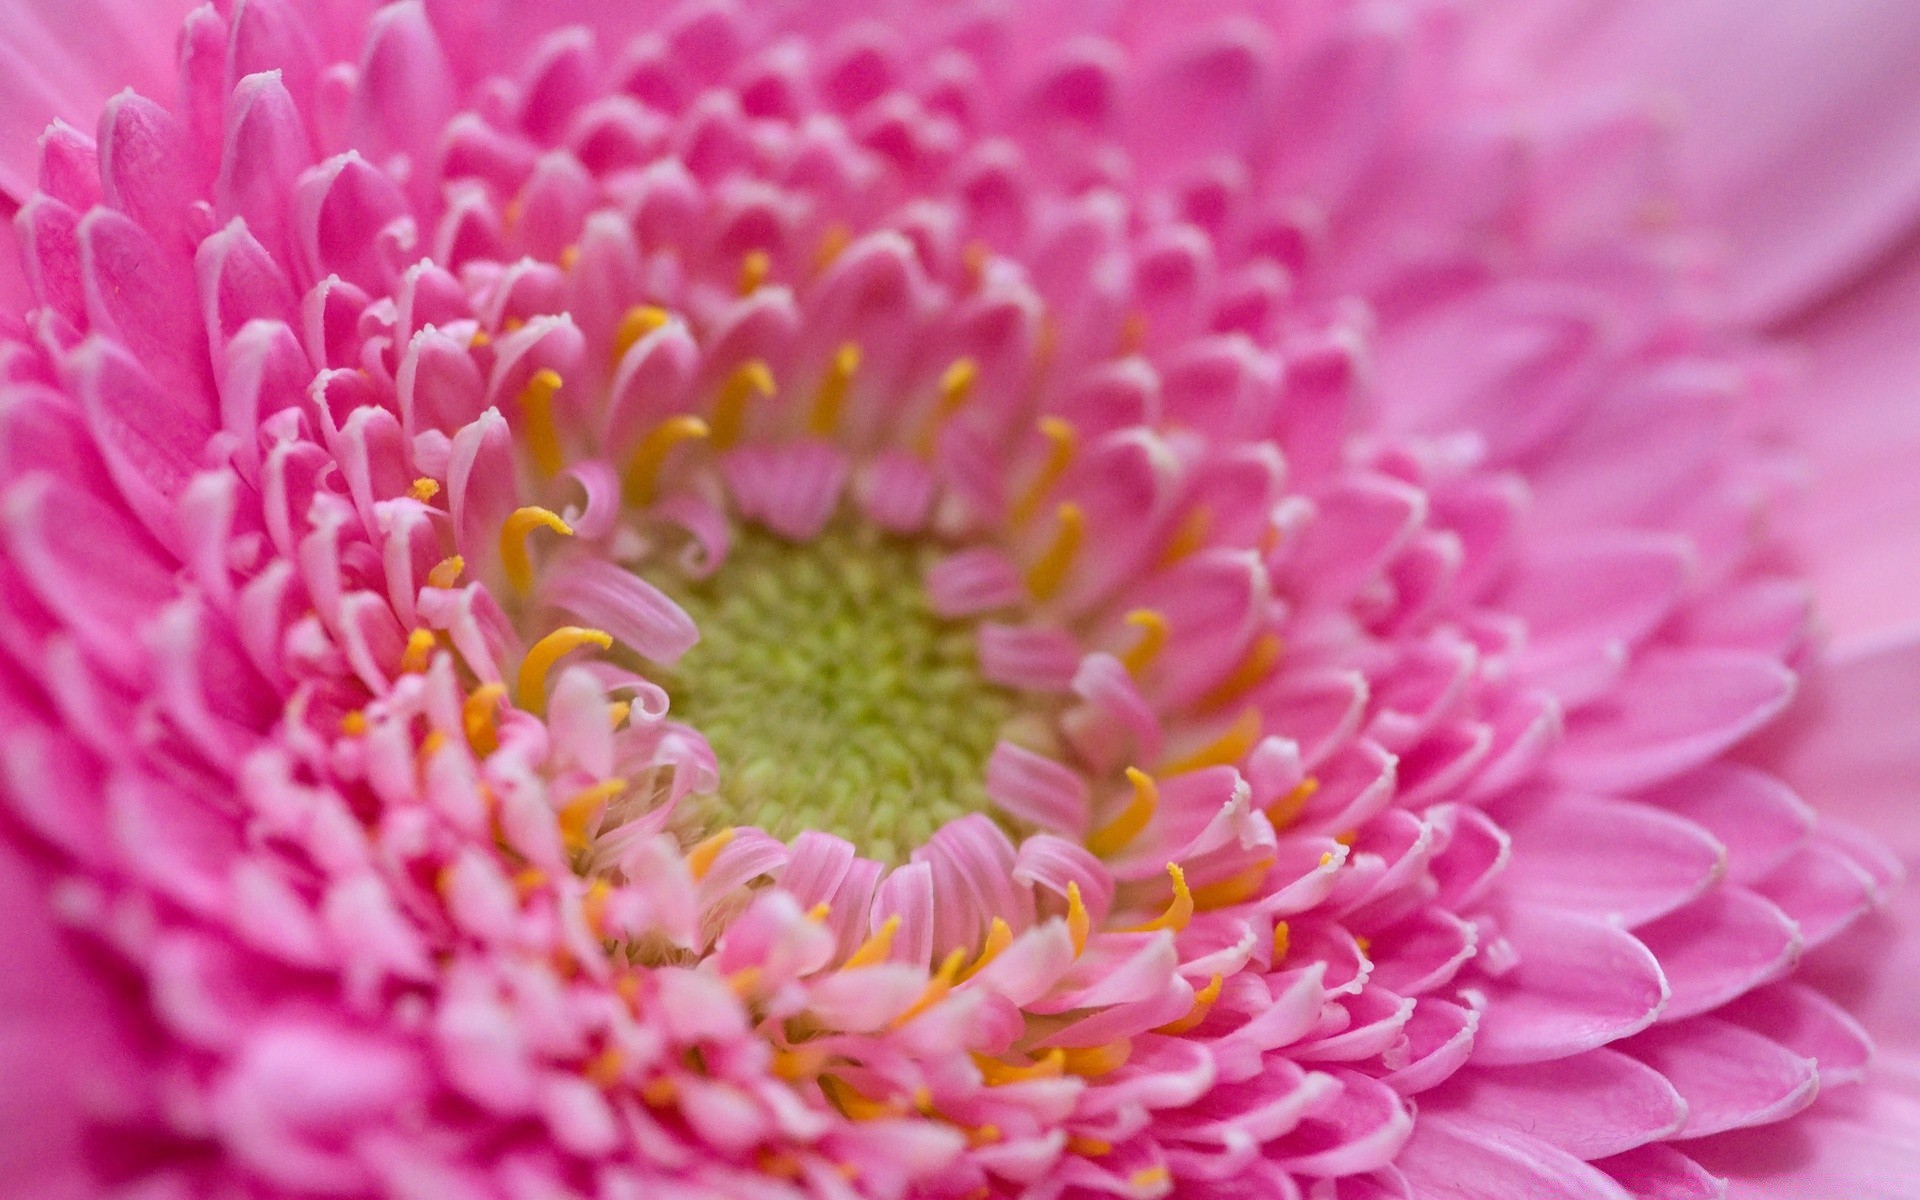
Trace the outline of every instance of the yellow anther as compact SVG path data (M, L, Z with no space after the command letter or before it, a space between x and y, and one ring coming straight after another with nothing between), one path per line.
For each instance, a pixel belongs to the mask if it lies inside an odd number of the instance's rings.
M1354 935L1354 941L1361 954L1365 955L1370 951L1372 943L1371 938L1364 935Z
M754 397L769 398L775 394L776 384L770 369L763 360L754 359L735 369L722 386L716 399L710 427L710 436L715 449L724 450L736 444L743 430L747 411Z
M437 644L434 633L426 629L415 629L410 633L401 658L401 673L413 674L425 671L431 655Z
M842 965L842 969L855 969L875 965L884 961L891 955L893 942L902 922L901 916L897 914L888 917L878 930L871 935Z
M1142 635L1121 657L1121 662L1130 673L1137 676L1147 669L1163 649L1168 637L1169 625L1164 615L1155 609L1135 609L1126 614L1124 622L1139 629Z
M631 701L620 700L608 703L608 713L610 726L617 730L625 723L631 711Z
M1240 903L1257 894L1274 860L1267 858L1244 870L1196 889L1193 893L1196 910L1207 911Z
M720 854L734 839L736 831L732 826L721 830L698 843L686 852L685 860L692 878L697 881L703 878L711 869Z
M815 1077L831 1058L828 1052L816 1047L802 1046L794 1048L775 1051L772 1066L775 1075L790 1082Z
M502 332L510 334L516 332L525 326L525 320L518 316L509 316L502 321L500 327Z
M1308 802L1319 790L1320 784L1317 778L1311 776L1304 779L1286 794L1269 805L1265 811L1270 823L1277 829L1287 826L1297 818Z
M764 249L752 249L743 255L737 286L739 294L743 296L749 295L756 291L764 284L770 273L772 264L771 257Z
M1148 331L1148 323L1145 314L1136 309L1129 313L1123 323L1118 342L1118 354L1123 357L1137 353L1145 344Z
M1272 935L1271 965L1278 966L1286 959L1290 950L1290 924L1283 920L1275 924Z
M464 571L465 565L463 557L459 555L452 555L442 560L429 570L427 581L428 586L440 589L446 589L454 586Z
M609 1088L617 1082L625 1065L623 1056L617 1048L609 1047L587 1062L583 1070L584 1077L597 1086L603 1088Z
M1027 1065L1010 1064L976 1052L971 1055L987 1086L1000 1086L1039 1079L1059 1078L1065 1071L1066 1052L1054 1047L1038 1059Z
M1155 1189L1166 1186L1171 1180L1170 1169L1162 1164L1134 1171L1129 1177L1129 1185L1133 1188L1139 1190Z
M991 249L986 243L977 240L969 243L962 252L962 265L970 289L977 288L981 282L987 265L993 255Z
M626 789L627 780L613 777L582 791L569 800L559 811L558 820L564 843L569 850L580 850L587 844L587 829L593 818L613 798Z
M1063 1066L1067 1073L1091 1078L1107 1074L1124 1065L1130 1057L1132 1046L1131 1039L1123 1038L1095 1047L1065 1049Z
M572 536L573 530L564 520L550 510L537 506L525 506L514 511L503 524L499 539L501 563L509 582L517 592L524 593L530 590L534 582L533 567L526 544L534 528L544 528L562 536Z
M1270 630L1260 633L1231 673L1195 703L1201 709L1221 707L1245 694L1268 677L1281 658L1284 648L1284 640L1276 633Z
M501 223L503 231L510 232L516 227L524 216L525 208L524 199L519 195L515 195L504 207L501 214Z
M1159 772L1163 775L1177 775L1210 767L1237 764L1257 744L1262 732L1262 717L1257 709L1250 707L1243 710L1231 725L1213 741L1189 754L1165 763Z
M652 1107L659 1108L674 1102L678 1092L676 1083L671 1077L662 1075L650 1080L639 1090L643 1101Z
M492 341L491 335L484 328L476 328L469 339L469 349L477 349L491 345Z
M462 724L469 743L477 755L484 757L498 747L495 713L500 703L506 699L507 689L501 683L488 683L480 686L467 696L462 708Z
M421 477L414 480L409 489L409 495L414 499L424 504L431 501L440 491L440 484L435 480L429 477Z
M815 436L831 436L838 428L852 379L861 364L862 352L858 343L848 342L839 347L818 387L809 416L808 431Z
M1085 905L1078 882L1069 880L1066 899L1068 903L1067 925L1076 958L1084 952L1091 930L1091 917Z
M613 887L603 878L596 878L590 885L587 893L582 900L582 918L588 929L598 937L601 933L604 914Z
M518 396L518 405L524 419L527 448L537 469L545 476L555 475L564 464L564 456L553 411L553 399L563 386L562 376L550 368L542 368L534 374Z
M1037 513L1043 500L1071 466L1077 452L1078 436L1074 426L1062 418L1050 416L1041 418L1038 430L1048 443L1047 455L1035 477L1011 508L1010 515L1014 523L1023 524Z
M633 346L646 336L667 324L670 315L665 309L648 305L635 305L626 311L618 325L613 339L611 358L616 365Z
M931 976L927 985L920 997L893 1021L895 1027L903 1025L942 1000L950 993L968 956L966 947L955 947L945 958L936 972Z
M820 1084L822 1090L841 1112L851 1120L866 1121L896 1117L901 1115L901 1108L894 1104L877 1101L863 1095L839 1077L830 1075L821 1077Z
M1334 855L1330 852L1324 852L1319 860L1319 866L1323 868L1332 864L1334 860Z
M577 244L569 244L562 249L557 259L558 266L564 271L570 271L577 265L581 253Z
M1162 551L1159 560L1159 565L1163 567L1173 565L1197 551L1205 545L1213 523L1213 513L1207 505L1196 505L1186 512Z
M1070 1152L1087 1157L1100 1157L1112 1152L1113 1144L1105 1140L1083 1135L1071 1135L1065 1146Z
M1195 1028L1203 1022L1222 991L1223 981L1219 974L1214 974L1206 987L1195 993L1193 1005L1186 1015L1158 1028L1153 1032L1165 1035L1183 1034Z
M1036 563L1027 571L1026 584L1029 592L1036 600L1043 601L1050 599L1059 592L1076 557L1085 533L1084 515L1080 507L1071 501L1059 505L1056 511L1056 531L1052 541Z
M365 735L369 728L369 723L364 711L355 710L347 713L341 718L339 726L341 733L350 737L357 737Z
M515 874L512 881L516 889L523 897L528 894L545 886L548 881L546 873L537 868L528 867Z
M1124 809L1111 821L1087 836L1085 843L1088 850L1101 857L1111 856L1133 841L1149 824L1157 808L1159 794L1156 780L1137 768L1128 767L1125 774L1133 789L1131 798Z
M759 991L765 973L762 967L750 964L727 975L726 979L729 986L736 996L744 1000L749 998Z
M980 956L965 971L961 976L962 980L971 978L992 963L1011 943L1013 935L1010 926L1003 918L996 916L992 921Z
M805 915L807 920L815 924L823 924L831 916L831 905L825 901L821 901L812 906Z
M853 235L849 226L841 222L835 222L827 227L823 232L813 258L813 266L815 273L823 272L831 266L851 243Z
M428 732L422 739L416 753L416 761L423 764L444 748L448 741L447 734L437 729Z
M682 442L706 438L710 435L710 427L700 418L688 415L678 415L663 420L645 435L629 460L625 481L625 497L628 503L636 506L650 504L656 498L660 474L672 449Z
M1185 928L1192 918L1194 910L1194 899L1185 881L1184 872L1177 864L1169 863L1166 868L1174 886L1174 896L1167 908L1160 916L1142 925L1134 927L1130 932L1156 932L1162 930L1169 930L1177 933Z
M1335 836L1334 840L1339 844L1345 847L1351 848L1357 840L1359 833L1355 830L1348 830Z
M553 666L566 654L588 645L604 649L610 648L614 639L604 631L574 626L563 626L542 637L527 653L523 659L517 677L518 706L537 715L544 712L546 679Z
M999 1127L993 1124L984 1124L969 1131L968 1138L969 1144L974 1147L996 1144L1002 1140L1003 1134Z
M952 363L942 375L937 400L917 440L917 449L922 456L932 455L940 427L964 406L974 390L978 377L978 365L972 358L961 358Z

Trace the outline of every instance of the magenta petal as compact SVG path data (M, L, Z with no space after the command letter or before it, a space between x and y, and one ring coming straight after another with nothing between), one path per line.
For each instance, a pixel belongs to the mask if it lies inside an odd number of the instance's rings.
M1609 1177L1571 1155L1523 1133L1469 1118L1427 1114L1419 1121L1413 1137L1397 1164L1422 1197L1431 1196L1438 1200L1529 1200L1550 1196L1558 1200L1631 1200L1630 1194Z
M1513 914L1503 926L1519 954L1518 966L1488 983L1488 1007L1475 1048L1474 1060L1494 1065L1546 1061L1601 1046L1644 1028L1657 1017L1668 1000L1668 987L1653 953L1626 931L1595 918L1539 911Z
M1625 1043L1623 1048L1667 1077L1687 1103L1687 1121L1680 1136L1699 1137L1732 1129L1772 1123L1807 1106L1819 1091L1815 1063L1762 1035L1713 1017L1698 1017L1683 1022L1659 1026Z
M1549 1062L1468 1072L1423 1099L1423 1113L1449 1112L1534 1137L1586 1161L1618 1154L1677 1134L1687 1119L1687 1109L1678 1092L1660 1073L1619 1052L1603 1048Z
M1556 759L1556 769L1570 781L1603 790L1648 785L1704 762L1764 724L1783 709L1793 693L1794 675L1772 659L1736 652L1694 651L1686 652L1649 652L1633 665L1616 694L1569 719L1564 749Z

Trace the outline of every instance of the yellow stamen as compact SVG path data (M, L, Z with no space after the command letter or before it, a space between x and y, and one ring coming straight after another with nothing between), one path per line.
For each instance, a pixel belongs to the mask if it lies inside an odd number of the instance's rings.
M526 442L535 465L544 477L556 474L564 464L564 457L553 412L553 398L563 385L562 377L551 368L542 368L534 374L518 396L518 404L525 420Z
M1243 902L1257 894L1274 860L1267 858L1235 874L1195 889L1193 893L1196 910L1207 911Z
M1136 1189L1143 1190L1163 1187L1171 1181L1170 1169L1162 1164L1134 1171L1129 1177L1129 1185Z
M610 726L617 730L622 726L629 716L632 702L621 700L608 703L608 713Z
M757 291L765 282L770 272L772 264L769 254L763 249L754 249L745 253L742 259L737 288L740 295L745 296Z
M1066 1057L1064 1050L1055 1048L1049 1050L1040 1058L1025 1066L1010 1064L975 1052L972 1057L988 1087L1041 1079L1056 1078L1064 1073Z
M557 259L558 266L564 271L570 271L577 265L581 253L577 244L569 244L562 249Z
M1197 551L1205 544L1212 525L1213 515L1210 508L1204 505L1196 505L1185 514L1161 553L1158 564L1162 567L1171 566Z
M976 1147L995 1144L1002 1140L1003 1134L998 1125L984 1124L970 1131L968 1135L969 1145Z
M703 878L711 869L720 854L734 839L736 831L733 827L727 827L708 837L687 851L685 860L692 878L697 881Z
M519 893L524 896L546 885L547 877L544 872L536 868L529 867L522 870L515 875L512 881Z
M825 1051L815 1047L801 1047L775 1051L772 1066L774 1073L780 1078L790 1082L813 1077L825 1066L831 1056Z
M972 358L961 358L951 364L941 378L938 398L917 440L917 449L923 457L932 455L940 427L964 406L973 391L978 379L978 365Z
M1270 823L1277 829L1287 826L1297 818L1308 802L1319 790L1320 784L1317 778L1310 776L1304 779L1286 794L1273 802L1265 810Z
M986 266L992 255L991 249L986 243L977 240L969 243L962 252L962 265L970 289L976 289L982 280Z
M1363 955L1367 954L1370 950L1372 942L1370 938L1364 935L1354 935L1354 941L1358 949Z
M1077 432L1074 426L1062 418L1049 416L1039 420L1038 429L1048 443L1047 456L1035 477L1011 508L1010 515L1015 524L1022 524L1031 519L1039 509L1041 503L1070 467L1077 452Z
M992 921L980 957L960 976L962 980L969 979L984 969L1000 955L1012 941L1012 932L1007 922L1003 918L995 916Z
M364 711L354 710L344 715L340 721L340 729L343 734L350 737L357 737L365 735L369 728L369 723Z
M543 637L529 650L523 659L517 677L518 706L537 715L544 712L546 678L553 667L564 655L591 644L601 649L610 648L614 639L604 631L574 626L562 626Z
M669 313L664 309L654 306L636 305L626 311L617 327L612 345L612 361L617 364L633 346L649 334L663 327L669 320Z
M688 415L678 415L663 420L644 436L630 459L625 479L625 498L629 504L639 506L652 503L657 494L660 474L672 449L681 442L706 438L710 433L710 427L700 418Z
M858 343L848 342L839 348L819 385L809 416L808 429L811 434L824 437L833 434L838 428L851 382L861 363L862 351Z
M1262 717L1257 709L1250 707L1243 710L1232 724L1213 741L1190 754L1166 763L1161 770L1162 775L1177 775L1210 767L1236 764L1258 743L1262 730Z
M755 396L769 398L775 394L776 387L773 375L765 361L754 359L736 368L721 387L710 424L711 440L716 450L724 450L737 443L743 430L748 407Z
M572 536L573 530L564 520L550 510L537 506L524 506L514 511L503 524L499 539L501 563L510 583L517 592L526 593L533 585L533 567L526 544L534 528L544 528L562 536Z
M1358 834L1356 830L1348 830L1335 836L1334 840L1339 844L1349 848L1354 845L1357 840Z
M849 1120L864 1121L890 1118L902 1115L899 1106L874 1100L863 1095L837 1076L823 1076L820 1080L822 1091Z
M1121 657L1121 662L1131 674L1138 676L1147 669L1160 653L1168 638L1169 626L1165 616L1156 609L1135 609L1126 614L1124 622L1141 630L1141 636Z
M1174 886L1174 898L1163 913L1151 921L1133 928L1128 932L1156 932L1162 930L1170 930L1176 933L1184 929L1191 919L1194 911L1193 897L1186 884L1183 870L1177 864L1169 863L1166 868Z
M510 334L516 332L525 326L525 320L518 316L510 316L503 320L500 327L502 332Z
M463 704L462 723L469 743L477 755L484 757L496 749L498 744L495 723L495 712L498 706L507 697L507 689L501 683L489 683L480 686L470 693Z
M1124 1037L1100 1046L1081 1048L1070 1048L1065 1051L1063 1065L1066 1072L1090 1078L1107 1074L1124 1065L1130 1057L1132 1046L1131 1040Z
M627 780L613 777L582 791L571 799L559 810L558 820L564 843L570 851L583 849L587 843L587 826L608 801L626 789Z
M1133 794L1125 808L1110 822L1088 835L1084 842L1089 851L1104 858L1112 855L1133 841L1148 825L1156 811L1159 795L1156 780L1133 766L1126 769L1126 776L1133 788Z
M808 910L806 917L811 923L822 924L831 916L831 905L827 902L821 901Z
M896 914L888 917L878 930L871 935L842 965L843 970L863 968L883 962L891 955L893 941L902 923L901 917Z
M1036 600L1045 601L1057 594L1064 582L1080 547L1085 531L1084 515L1078 504L1066 502L1059 505L1056 511L1057 528L1053 540L1037 562L1027 571L1026 584L1030 593Z
M608 1088L618 1081L624 1065L624 1059L619 1050L613 1047L608 1047L588 1062L583 1070L583 1074L589 1081L602 1088Z
M416 762L423 764L445 747L448 739L445 733L436 729L428 732L419 745L416 755Z
M799 1179L805 1172L801 1164L793 1155L761 1146L755 1152L755 1165L759 1172L769 1177L789 1181Z
M1118 355L1124 357L1137 353L1144 345L1148 331L1147 319L1142 312L1135 310L1129 313L1122 326L1118 344Z
M677 1085L670 1076L658 1076L646 1083L640 1090L643 1101L655 1108L663 1107L673 1102L677 1095Z
M1259 634L1232 672L1198 701L1196 707L1204 709L1221 707L1243 695L1266 679L1280 659L1284 648L1283 639L1270 629Z
M736 996L744 1000L754 995L759 989L764 977L764 969L758 966L750 965L733 972L727 976L727 983Z
M893 1025L898 1028L941 1001L950 993L967 957L967 950L963 947L957 947L950 951L929 981L921 996L894 1020Z
M1165 1035L1183 1034L1195 1028L1203 1022L1222 991L1223 981L1219 974L1214 974L1206 987L1195 993L1193 1005L1186 1015L1158 1028L1154 1032Z
M612 891L611 885L603 878L596 878L589 887L588 891L582 902L582 914L584 923L596 936L600 936L602 931L602 923L607 903Z
M813 268L816 273L825 272L852 242L852 231L845 223L836 222L825 228L813 258Z
M1091 919L1085 904L1077 881L1070 881L1067 890L1068 911L1067 924L1076 958L1084 952L1091 930Z
M409 495L414 499L424 504L431 501L440 491L440 483L429 477L420 477L413 481L409 490Z
M1275 924L1272 935L1272 950L1271 965L1278 967L1286 958L1290 950L1290 924L1283 920Z
M415 629L409 635L401 660L401 672L405 674L416 674L425 671L430 657L436 646L435 634L429 629Z
M470 349L477 349L491 345L492 341L491 335L484 328L476 328L470 337L469 344Z
M1108 1141L1083 1135L1071 1135L1065 1145L1070 1152L1083 1156L1090 1157L1104 1156L1112 1151L1113 1145Z
M463 572L465 566L463 557L456 554L442 560L429 570L427 578L428 586L440 589L446 589L454 586Z

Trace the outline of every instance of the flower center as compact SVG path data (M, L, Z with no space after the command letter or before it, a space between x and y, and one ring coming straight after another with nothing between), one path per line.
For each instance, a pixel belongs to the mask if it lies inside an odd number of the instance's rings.
M719 762L718 793L688 802L701 825L751 824L785 840L811 829L842 835L870 857L897 863L949 820L987 807L983 768L1005 724L1020 711L1013 694L980 678L970 623L940 620L928 608L921 579L940 548L922 541L891 537L866 522L842 519L813 540L796 544L752 526L738 527L723 566L708 579L655 578L697 623L701 639L675 666L666 683L675 716L706 736Z

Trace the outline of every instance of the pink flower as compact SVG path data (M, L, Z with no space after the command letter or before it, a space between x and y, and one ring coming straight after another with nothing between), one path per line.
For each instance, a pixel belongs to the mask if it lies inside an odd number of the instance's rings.
M1805 7L1756 32L1723 5L1175 4L465 4L236 0L187 13L169 85L174 13L107 0L87 19L34 3L0 14L0 166L23 266L0 355L0 870L6 1195L24 1196L1496 1198L1908 1196L1920 1114L1920 1036L1906 1007L1920 941L1878 909L1907 885L1918 642L1896 632L1920 555L1892 553L1886 508L1913 495L1897 387L1909 265L1861 281L1909 227L1920 170L1856 108L1906 68L1920 19ZM1838 92L1782 89L1817 51L1853 65ZM1693 133L1633 81L1693 94ZM1812 632L1810 579L1840 632L1830 649Z

